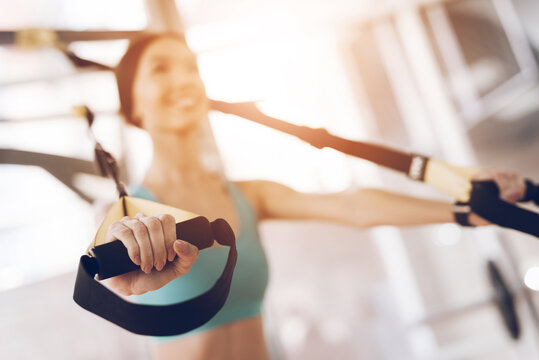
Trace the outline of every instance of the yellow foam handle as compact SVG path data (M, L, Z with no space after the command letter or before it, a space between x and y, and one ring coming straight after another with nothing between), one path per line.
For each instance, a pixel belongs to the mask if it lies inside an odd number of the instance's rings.
M472 190L471 179L479 170L478 168L468 167L462 167L451 165L445 162L430 158L426 167L424 181L433 187L455 198L460 201L468 201Z
M119 221L125 216L123 210L123 201L125 201L127 216L132 217L139 213L143 213L146 216L158 216L164 214L169 214L173 216L176 222L184 221L199 216L196 214L170 206L161 204L153 201L127 196L114 203L107 213L96 234L94 240L87 249L87 253L93 247L105 243L107 233L110 225L115 222Z

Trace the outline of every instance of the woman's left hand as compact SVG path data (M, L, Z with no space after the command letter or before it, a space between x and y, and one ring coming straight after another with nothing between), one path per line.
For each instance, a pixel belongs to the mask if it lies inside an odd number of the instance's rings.
M481 181L490 180L495 182L499 189L499 197L503 200L513 204L517 202L525 196L526 188L524 179L516 172L493 169L481 169L472 179Z
M486 180L494 181L498 187L499 191L499 197L503 200L513 204L517 202L525 196L526 186L523 178L516 172L485 168L480 170L471 180L488 181ZM490 225L491 223L478 215L474 213L470 213L468 221L474 226L479 226Z

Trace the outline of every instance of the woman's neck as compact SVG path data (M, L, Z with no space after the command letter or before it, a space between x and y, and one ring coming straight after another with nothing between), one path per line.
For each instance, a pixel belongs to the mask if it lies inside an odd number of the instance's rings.
M191 186L196 185L211 174L205 169L201 161L199 144L200 140L200 128L195 128L180 132L157 132L152 134L154 153L152 162L144 180L145 184L162 185L173 184L187 186Z

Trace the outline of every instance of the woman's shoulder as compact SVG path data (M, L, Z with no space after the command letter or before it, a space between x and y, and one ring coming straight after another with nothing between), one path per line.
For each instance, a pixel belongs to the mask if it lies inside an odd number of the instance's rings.
M296 192L290 188L279 183L267 180L250 180L246 181L238 181L233 183L246 197L257 212L260 220L265 217L268 205L275 201L280 202L286 198L291 198Z
M231 182L245 197L256 212L260 216L263 210L263 186L265 181L261 180L247 180L243 181L237 181Z

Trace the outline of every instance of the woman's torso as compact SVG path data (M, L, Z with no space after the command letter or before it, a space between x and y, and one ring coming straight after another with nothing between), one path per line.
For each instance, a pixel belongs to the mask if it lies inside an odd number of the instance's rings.
M227 183L226 187L205 187L203 192L184 190L181 194L176 190L162 192L163 189L140 186L134 189L133 195L161 202L206 216L211 219L219 217L225 218L235 230L238 253L238 261L236 266L229 296L222 310L208 323L188 334L173 337L155 338L155 354L157 359L172 359L181 354L181 358L186 360L205 359L238 359L267 358L260 315L262 298L268 281L267 262L258 236L256 211L252 207L253 201L245 197L237 185ZM186 300L202 293L212 285L223 269L227 254L228 248L220 247L203 250L189 273L175 280L158 290L137 297L137 302L152 304L168 304Z

